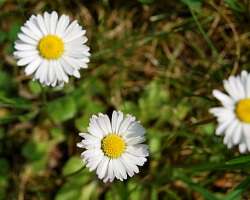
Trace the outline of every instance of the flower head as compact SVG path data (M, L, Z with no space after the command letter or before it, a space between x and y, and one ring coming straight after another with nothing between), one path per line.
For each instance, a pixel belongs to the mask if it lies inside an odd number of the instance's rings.
M88 46L84 45L88 38L84 36L85 32L76 20L71 23L68 15L63 14L59 19L57 12L54 11L50 14L45 12L43 17L39 14L36 16L32 15L28 21L21 28L22 33L17 34L20 40L15 41L15 46L14 58L18 59L17 65L22 66L27 65L25 69L25 74L28 75L35 73L33 80L39 80L42 86L46 85L50 85L54 87L57 83L62 86L69 81L68 75L73 75L78 78L80 77L79 68L87 68L87 64L89 60L90 55Z
M97 176L105 182L109 181L112 182L115 177L122 181L127 178L127 173L130 177L139 172L138 166L142 166L146 162L146 158L149 154L148 152L149 146L142 143L146 140L143 136L146 132L145 128L141 125L139 121L135 121L135 117L128 115L124 117L122 111L113 111L111 122L107 115L99 113L99 116L93 115L88 128L89 133L80 133L79 135L84 138L81 142L77 144L78 147L87 149L81 154L83 161L88 163L87 166L91 172L97 168Z
M210 109L210 113L216 116L219 124L216 130L216 135L221 135L225 132L224 143L225 145L226 143L229 149L236 145L239 145L239 151L244 154L246 151L250 151L250 74L246 71L242 71L241 76L230 76L228 80L223 80L224 87L229 95L223 93L217 90L213 90L213 94L217 99L221 101L223 107L217 107Z

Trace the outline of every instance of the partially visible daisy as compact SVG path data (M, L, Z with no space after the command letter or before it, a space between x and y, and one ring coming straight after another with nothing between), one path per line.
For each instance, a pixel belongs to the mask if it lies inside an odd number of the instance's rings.
M140 172L138 166L142 166L147 160L149 146L142 143L147 139L143 136L146 132L145 128L141 125L139 121L135 121L135 117L128 115L124 117L122 111L113 111L111 122L107 115L99 113L99 116L93 115L88 128L89 133L80 133L79 135L84 138L81 142L77 144L78 147L87 149L81 154L83 161L89 163L85 166L90 167L90 171L97 169L97 174L99 179L103 179L104 182L110 181L111 183L116 178L122 181L127 178L127 173L131 178L136 173Z
M223 93L217 90L213 90L213 94L217 99L221 101L223 107L217 107L210 109L210 113L216 116L219 124L216 130L216 135L221 135L225 133L224 141L223 142L230 148L236 145L239 145L239 150L242 154L250 150L250 74L246 71L242 71L241 76L230 76L228 80L224 80L223 82L225 90L227 91L229 95Z
M15 46L14 58L18 60L17 65L22 66L27 65L25 69L25 74L28 75L35 73L33 80L39 80L42 86L49 85L54 87L57 83L62 86L69 81L68 75L73 75L78 78L80 77L79 68L87 68L87 64L89 61L89 47L83 44L87 41L87 37L84 36L86 31L80 26L76 20L71 23L68 15L63 14L59 19L57 12L54 11L50 14L45 12L43 17L39 14L36 16L32 15L28 21L21 28L22 33L17 34L20 40L15 41Z

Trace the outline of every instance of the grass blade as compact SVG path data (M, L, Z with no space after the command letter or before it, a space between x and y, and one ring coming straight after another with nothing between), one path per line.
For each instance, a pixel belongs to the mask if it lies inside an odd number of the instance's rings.
M221 200L233 200L241 194L250 184L250 177L247 178L241 183L225 197Z

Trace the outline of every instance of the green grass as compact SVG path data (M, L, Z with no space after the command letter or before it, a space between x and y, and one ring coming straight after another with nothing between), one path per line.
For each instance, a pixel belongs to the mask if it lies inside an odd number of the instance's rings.
M44 1L46 0L12 1L0 1L1 12L0 17L0 140L0 199L12 200L17 199L33 200L37 199L46 200L54 199L58 200L113 199L118 200L129 199L133 200L142 199L168 199L172 200L211 199L237 200L250 198L249 187L249 156L239 154L237 147L229 150L222 142L223 138L214 135L216 124L215 119L208 112L209 108L220 104L212 96L212 90L216 88L223 90L222 80L233 74L238 74L244 69L249 70L249 1L236 1L232 0L216 1L185 0L181 1L102 1ZM61 89L48 87L42 88L38 82L32 82L32 77L24 76L24 67L18 67L13 57L14 43L20 28L31 15L53 10L69 15L72 20L76 18L87 32L88 40L87 44L91 49L89 68L80 70L81 78L70 78L70 82ZM150 155L146 164L140 168L140 173L122 182L116 179L113 183L103 183L94 172L89 172L80 158L82 150L75 146L81 140L78 132L87 132L90 117L99 112L111 114L114 109L135 115L147 130L147 142L150 146Z

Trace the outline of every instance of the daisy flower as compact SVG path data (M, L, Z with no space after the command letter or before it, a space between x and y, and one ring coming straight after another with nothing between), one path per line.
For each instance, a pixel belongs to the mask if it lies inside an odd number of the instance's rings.
M230 148L236 145L239 145L239 150L242 154L250 150L250 74L246 71L242 71L241 76L230 76L228 80L223 80L224 87L229 95L223 93L217 90L213 90L213 96L222 102L222 107L217 107L210 109L210 113L216 116L219 124L216 129L216 135L221 135L225 133L224 141L223 142Z
M58 13L54 11L50 14L45 12L43 17L39 14L36 16L32 15L28 21L21 28L22 33L18 33L18 37L20 40L15 41L15 46L14 58L18 60L17 65L22 66L27 65L24 71L26 75L30 75L34 73L34 77L33 80L39 80L42 86L49 85L54 87L57 83L62 86L69 81L68 75L72 75L78 78L80 77L79 68L87 68L87 64L89 61L89 47L83 44L87 41L87 37L84 36L85 32L75 19L71 24L68 16L64 14L58 18Z
M149 146L142 143L147 139L143 136L146 132L145 128L141 125L139 121L135 121L135 117L128 115L124 117L122 111L113 111L111 122L108 116L99 112L99 116L93 115L88 128L89 133L80 133L79 135L84 138L81 142L77 144L78 147L87 149L81 154L83 161L89 163L85 166L89 167L89 171L97 170L96 172L99 179L103 179L104 182L110 181L111 183L116 178L122 181L127 178L127 173L130 177L139 172L138 166L143 166L147 159Z

